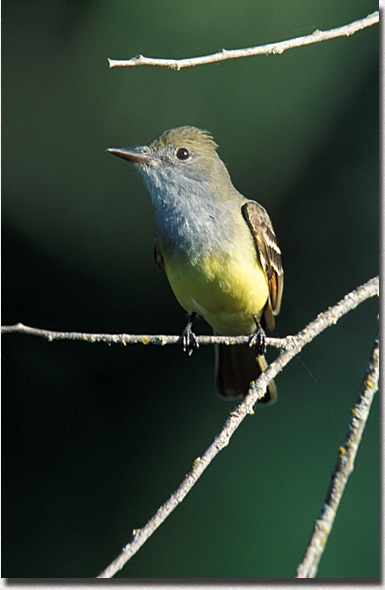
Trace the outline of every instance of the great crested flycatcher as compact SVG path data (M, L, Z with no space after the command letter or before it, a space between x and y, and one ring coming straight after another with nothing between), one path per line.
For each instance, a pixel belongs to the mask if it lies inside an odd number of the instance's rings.
M127 148L107 148L109 152L137 165L156 210L155 258L158 265L164 269L172 289L179 303L190 315L190 320L197 315L204 318L217 335L251 335L257 332L260 337L257 353L250 347L220 345L216 347L216 383L219 394L226 397L245 397L251 381L267 368L267 363L264 354L263 327L273 330L280 308L283 285L281 254L270 219L265 209L255 201L249 201L235 189L225 166L216 151L217 146L209 132L185 125L165 132L146 146ZM195 340L189 322L184 333L184 344L190 354ZM276 393L275 384L271 382L261 402L275 401Z

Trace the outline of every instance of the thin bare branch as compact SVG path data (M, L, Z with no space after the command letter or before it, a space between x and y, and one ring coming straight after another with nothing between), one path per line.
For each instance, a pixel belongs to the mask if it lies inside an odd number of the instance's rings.
M292 359L305 345L311 342L313 338L330 326L336 324L341 317L356 307L365 300L378 294L379 286L379 278L375 277L345 296L340 302L319 315L300 332L295 336L288 338L287 347L256 381L251 384L248 394L229 416L222 430L202 456L194 460L192 468L178 488L147 523L144 527L133 531L131 540L112 563L103 571L99 574L98 578L112 578L140 548L183 500L212 461L224 447L228 445L233 434L247 415L254 413L253 407L259 398L263 397L267 385Z
M18 333L45 338L50 342L60 340L78 341L92 343L120 344L125 346L128 344L136 344L140 343L146 345L150 344L163 346L173 344L177 344L181 342L181 337L173 335L153 335L119 334L99 333L71 332L55 331L47 329L42 329L28 326L21 323L16 323L18 324L1 326L1 334ZM223 336L201 335L196 337L197 345L221 344L230 345L249 344L250 336ZM289 338L266 338L266 342L267 346L281 347L284 348L287 344Z
M379 22L379 12L377 11L366 17L346 25L325 31L316 30L312 34L295 38L289 40L248 48L229 50L223 49L216 53L198 57L179 59L152 58L141 55L125 60L108 59L106 64L108 68L141 66L145 65L166 67L177 70L184 68L208 64L232 59L259 55L280 54L287 50L345 36L350 36L363 29L371 26Z
M319 515L315 522L312 534L305 554L297 570L296 578L314 578L317 572L318 566L332 528L340 502L348 479L354 468L354 463L375 393L378 389L379 371L379 342L377 333L371 353L369 365L361 385L356 403L352 410L344 442L339 449L338 457L326 498Z

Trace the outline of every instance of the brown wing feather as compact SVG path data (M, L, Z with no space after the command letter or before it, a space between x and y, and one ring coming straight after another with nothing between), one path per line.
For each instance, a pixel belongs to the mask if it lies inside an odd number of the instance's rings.
M269 298L264 311L264 315L267 325L271 331L274 327L275 322L274 317L279 314L281 304L283 285L283 271L281 259L281 254L271 221L265 209L260 205L253 201L249 201L242 206L242 213L249 227L255 241L259 257L263 268L267 276L269 288Z

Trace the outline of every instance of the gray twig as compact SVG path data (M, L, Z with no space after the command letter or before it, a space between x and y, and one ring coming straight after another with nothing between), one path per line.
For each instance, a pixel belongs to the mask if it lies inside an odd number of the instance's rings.
M123 333L119 334L75 332L57 331L41 328L37 328L25 325L19 322L17 324L1 326L1 334L18 333L45 338L50 342L60 340L80 341L95 344L93 343L120 344L125 346L128 344L160 345L161 346L180 343L181 336L171 335L151 335L127 334ZM196 335L196 340L198 344L206 345L213 344L237 345L242 344L249 344L250 336L230 336ZM266 338L266 342L267 346L281 347L284 348L291 337L284 338Z
M362 436L370 410L374 395L378 389L379 371L379 340L377 335L371 353L368 368L361 384L356 404L352 410L344 442L339 449L337 462L331 480L325 501L319 515L314 524L313 531L303 558L297 569L296 578L314 578L317 572L318 566L324 550L335 519L338 508L348 479L354 468L354 463Z
M281 54L287 50L345 36L350 36L363 29L371 26L379 22L379 12L377 11L366 17L346 25L325 31L316 30L312 34L295 38L289 40L248 48L229 50L224 49L213 54L198 57L179 59L175 59L153 58L140 55L127 60L106 59L108 68L123 67L144 66L143 65L168 67L175 70L233 59L258 55Z

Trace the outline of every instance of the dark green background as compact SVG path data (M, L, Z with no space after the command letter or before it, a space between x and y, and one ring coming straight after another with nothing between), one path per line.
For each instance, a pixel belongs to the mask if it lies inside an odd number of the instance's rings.
M278 41L346 24L376 10L376 2L359 0L293 1L216 0L144 2L110 1L2 1L3 49L2 188L3 324L20 321L34 326L62 330L180 334L186 318L152 259L153 211L142 181L129 165L105 153L106 146L143 144L166 129L187 123L212 131L238 190L261 202L271 215L283 254L286 287L275 335L294 334L319 313L378 272L378 25L352 36L290 51L280 56L262 56L179 71L151 68L105 69L106 58L128 58L137 54L177 58ZM213 349L206 346L187 359L178 347L108 346L66 342L56 343L19 335L3 337L3 470L2 575L8 577L93 577L107 565L177 486L220 429L234 405L216 398L213 387ZM291 578L300 560L323 499L376 332L377 300L370 300L315 340L278 378L279 400L275 407L259 409L240 426L229 447L220 454L184 502L123 570L121 577ZM319 578L378 577L379 514L378 407L376 402L319 571ZM197 322L197 332L209 331L203 322Z

